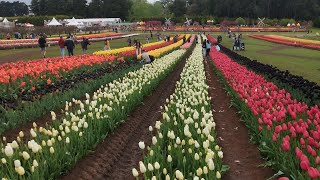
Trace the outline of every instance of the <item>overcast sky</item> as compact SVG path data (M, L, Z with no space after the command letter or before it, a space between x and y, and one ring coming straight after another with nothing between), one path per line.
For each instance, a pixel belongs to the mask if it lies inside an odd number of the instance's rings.
M30 4L31 0L0 0L1 1L10 1L8 2L18 1L25 2L28 6ZM149 0L147 1L152 3L156 1L157 0ZM88 0L86 1L90 1L92 0Z

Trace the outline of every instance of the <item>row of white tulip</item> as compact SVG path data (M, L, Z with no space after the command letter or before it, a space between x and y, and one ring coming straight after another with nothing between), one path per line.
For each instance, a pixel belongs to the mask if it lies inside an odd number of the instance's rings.
M181 74L181 80L176 85L175 93L171 95L163 109L163 114L162 121L157 121L154 127L150 126L149 129L154 135L152 138L152 145L147 148L147 154L145 154L144 161L139 161L139 168L132 168L132 175L137 178L142 177L145 179L164 179L168 180L173 179L208 179L212 180L221 178L221 174L227 169L222 164L223 152L216 142L215 129L215 124L211 110L210 99L208 92L208 86L206 83L201 45L197 45L193 53L187 62ZM140 141L139 146L145 153L145 143Z
M95 146L105 138L107 134L113 131L117 125L125 120L128 114L134 107L140 103L144 96L150 93L172 70L185 53L185 50L177 50L157 60L151 64L145 65L140 69L134 72L130 72L124 77L113 82L103 86L92 95L86 94L86 100L77 100L73 99L72 102L66 102L63 116L59 119L54 112L51 112L53 123L51 126L43 127L38 127L36 122L30 132L30 138L26 138L24 132L20 132L16 140L10 143L6 142L5 137L0 143L0 160L0 177L4 179L52 179L69 169L83 156L95 148Z

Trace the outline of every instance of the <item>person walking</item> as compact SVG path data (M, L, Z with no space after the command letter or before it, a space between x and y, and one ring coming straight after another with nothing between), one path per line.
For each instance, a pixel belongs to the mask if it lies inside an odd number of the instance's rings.
M8 41L9 39L10 41L11 36L10 33L7 33L6 37Z
M46 52L46 41L45 37L41 34L39 39L38 42L40 49L41 53L43 56L43 58L45 58Z
M88 39L84 37L83 38L81 43L83 54L86 54L87 48L88 50L88 45L91 45Z
M136 50L136 54L137 56L141 54L142 46L142 45L140 41L137 41L136 45L135 43Z
M64 58L65 52L65 41L61 35L60 38L58 42L58 44L60 48L60 53L63 58Z
M206 56L208 56L210 52L211 46L211 44L208 39L206 42Z
M206 40L203 40L202 44L203 52L203 56L206 56Z
M129 37L127 41L128 42L128 46L131 47L132 45L132 39Z
M104 50L111 50L110 41L107 39L106 38L104 45Z
M65 46L67 47L68 52L68 56L73 56L74 55L73 51L75 47L75 43L74 43L73 39L69 38L71 37L69 35L65 42Z

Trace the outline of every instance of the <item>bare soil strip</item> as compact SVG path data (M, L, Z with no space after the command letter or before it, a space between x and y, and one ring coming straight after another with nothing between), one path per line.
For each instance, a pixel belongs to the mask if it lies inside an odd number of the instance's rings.
M173 71L167 78L160 83L159 87L155 90L151 96L146 97L142 104L137 107L130 115L126 121L111 134L109 134L103 143L99 144L94 152L80 160L70 172L64 176L59 178L63 180L68 180L72 179L83 180L101 179L106 180L123 180L134 179L132 175L132 168L138 166L138 162L143 159L143 155L138 146L139 141L143 141L148 145L152 144L151 143L152 132L148 130L149 125L154 126L155 122L161 118L160 106L164 105L166 100L174 91L176 82L180 79L180 75L187 59L182 59L177 65ZM190 53L185 56L189 57Z
M224 164L230 166L230 170L223 176L223 179L228 180L264 180L268 178L273 176L273 171L269 168L257 167L265 162L261 157L257 146L250 143L249 140L250 138L248 130L237 114L237 110L233 107L229 107L231 100L227 95L222 84L219 82L218 77L213 71L207 58L205 61L205 70L207 78L207 82L209 86L209 94L212 99L213 113L216 124L216 129L217 133L218 141L221 146L224 153Z

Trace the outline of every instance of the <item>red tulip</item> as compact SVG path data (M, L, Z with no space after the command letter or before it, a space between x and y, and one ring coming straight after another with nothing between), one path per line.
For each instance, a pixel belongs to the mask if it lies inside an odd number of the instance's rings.
M300 162L300 166L302 170L307 171L310 166L309 161L304 160Z
M313 179L315 179L319 177L320 177L320 173L319 170L315 169L317 168L310 167L307 169L309 177Z
M278 178L278 180L291 180L289 178L285 177L282 177Z
M52 82L50 78L47 80L47 85L51 85Z
M283 148L285 152L286 150L286 152L290 150L290 145L289 141L287 141L285 140L282 144L282 148Z
M24 81L20 83L20 87L24 87L26 85L26 81L25 83Z
M319 165L320 163L320 157L318 155L316 158L316 164Z

